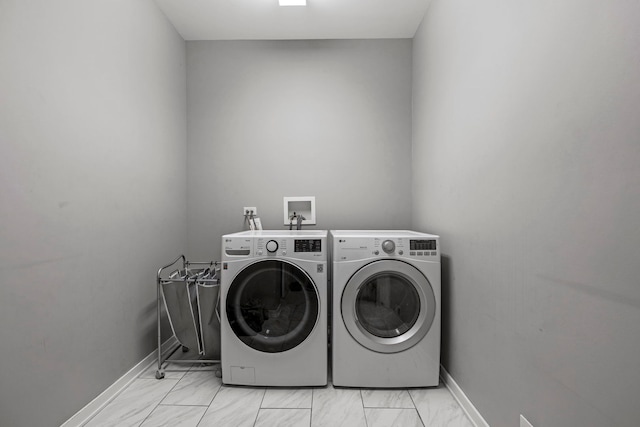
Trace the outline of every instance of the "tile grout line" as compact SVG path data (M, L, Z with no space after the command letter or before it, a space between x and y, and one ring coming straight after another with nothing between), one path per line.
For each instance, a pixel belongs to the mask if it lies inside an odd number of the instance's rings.
M310 410L309 427L313 426L312 425L313 415L313 398L314 390L312 387L311 392L311 402L309 412Z
M359 390L360 399L361 399L362 414L364 419L365 425L365 427L369 427L369 423L366 414L364 401L363 394L363 390L361 387Z
M256 413L253 425L255 427L257 420L259 416L260 410L262 409L262 405L266 394L266 388L263 388L263 393L258 410Z
M153 413L161 404L162 402L168 395L177 386L184 376L184 374L174 385L158 402L153 408L150 412L142 421L138 426L140 426L146 422L147 420ZM156 379L156 381L161 381L165 379L166 378L161 378L163 379ZM140 378L141 373L136 379L140 379Z
M313 407L313 394L314 390L312 387L311 392L311 404L309 410L309 422L308 426L311 427L312 427L313 411L312 413Z
M222 379L220 379L220 385L215 393L213 397L207 406L207 410L205 410L205 414L206 413L221 390L223 388ZM197 423L199 424L201 420ZM204 417L204 414L203 415Z
M407 392L414 406L415 410L422 425L424 427L426 426L425 422L422 417L419 410L418 409L415 401L412 394L411 394L408 389Z
M160 403L156 406L167 407L186 407L203 408L207 408L211 405L209 404L205 404L201 405L195 404L181 404L183 403L166 404Z
M311 404L310 424L310 427L313 425L313 417L314 409L313 411L314 402L314 398L316 391L316 389L312 389Z
M202 421L204 417L208 411L210 407L213 402L213 398L212 401L205 409L195 425L195 427L198 427ZM220 390L219 388L217 393L216 391L216 396L219 391ZM214 398L215 400L215 395Z
M151 411L138 426L142 426L160 406L181 406L202 407L206 405L162 405L162 403L167 397L177 386L185 377L187 373L192 372L190 367L190 369L184 372L182 376L178 379L174 385L159 401L154 407ZM198 421L198 425L206 412L206 408L205 411L201 417ZM156 379L156 381L161 381L167 378L162 378L160 379ZM140 376L144 374L143 372L135 379L140 379ZM211 402L206 406L207 410L211 403ZM216 393L217 396L217 390Z
M222 379L220 379L220 385L218 388L211 401L207 407L198 421L195 427L199 427L200 424L209 410L211 409L211 405L212 405L215 399L222 389L223 387Z

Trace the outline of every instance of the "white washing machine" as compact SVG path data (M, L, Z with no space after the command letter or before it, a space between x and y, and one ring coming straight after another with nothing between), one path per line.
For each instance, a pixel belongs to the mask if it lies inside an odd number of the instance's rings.
M224 384L267 386L322 386L327 384L328 359L327 348L328 337L327 330L328 307L327 270L327 231L248 231L222 236L221 299L221 354L222 380Z
M334 385L348 387L393 388L438 386L439 382L441 323L440 303L441 299L441 274L439 236L411 231L331 231L332 249L332 354L332 380Z

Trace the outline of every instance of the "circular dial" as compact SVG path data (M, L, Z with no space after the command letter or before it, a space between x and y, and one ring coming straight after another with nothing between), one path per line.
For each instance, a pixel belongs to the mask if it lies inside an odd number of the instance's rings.
M382 247L383 251L389 254L395 251L395 243L391 240L386 240L382 243Z
M269 253L273 253L277 251L278 249L278 244L275 240L271 240L266 243L266 248Z

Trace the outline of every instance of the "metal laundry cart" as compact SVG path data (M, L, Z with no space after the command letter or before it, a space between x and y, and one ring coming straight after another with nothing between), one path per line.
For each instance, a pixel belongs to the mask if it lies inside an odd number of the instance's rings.
M219 364L220 360L219 275L219 263L214 261L208 262L188 262L183 254L157 271L157 328L158 350L156 378L160 379L165 377L165 366L171 363L180 364L206 364L219 365L215 373L220 376ZM173 333L179 344L163 353L161 347L161 337L162 333L161 314L163 303ZM184 354L193 354L197 351L196 358L181 357L177 350L181 348Z

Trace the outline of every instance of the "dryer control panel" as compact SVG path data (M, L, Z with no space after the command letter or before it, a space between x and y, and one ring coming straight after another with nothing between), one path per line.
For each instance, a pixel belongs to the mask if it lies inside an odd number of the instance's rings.
M361 260L371 257L407 259L412 259L430 261L439 261L439 251L437 239L433 238L418 239L402 237L346 237L334 237L334 260L339 261Z
M409 255L419 257L430 257L438 255L437 240L433 239L411 239L409 244L410 248Z

